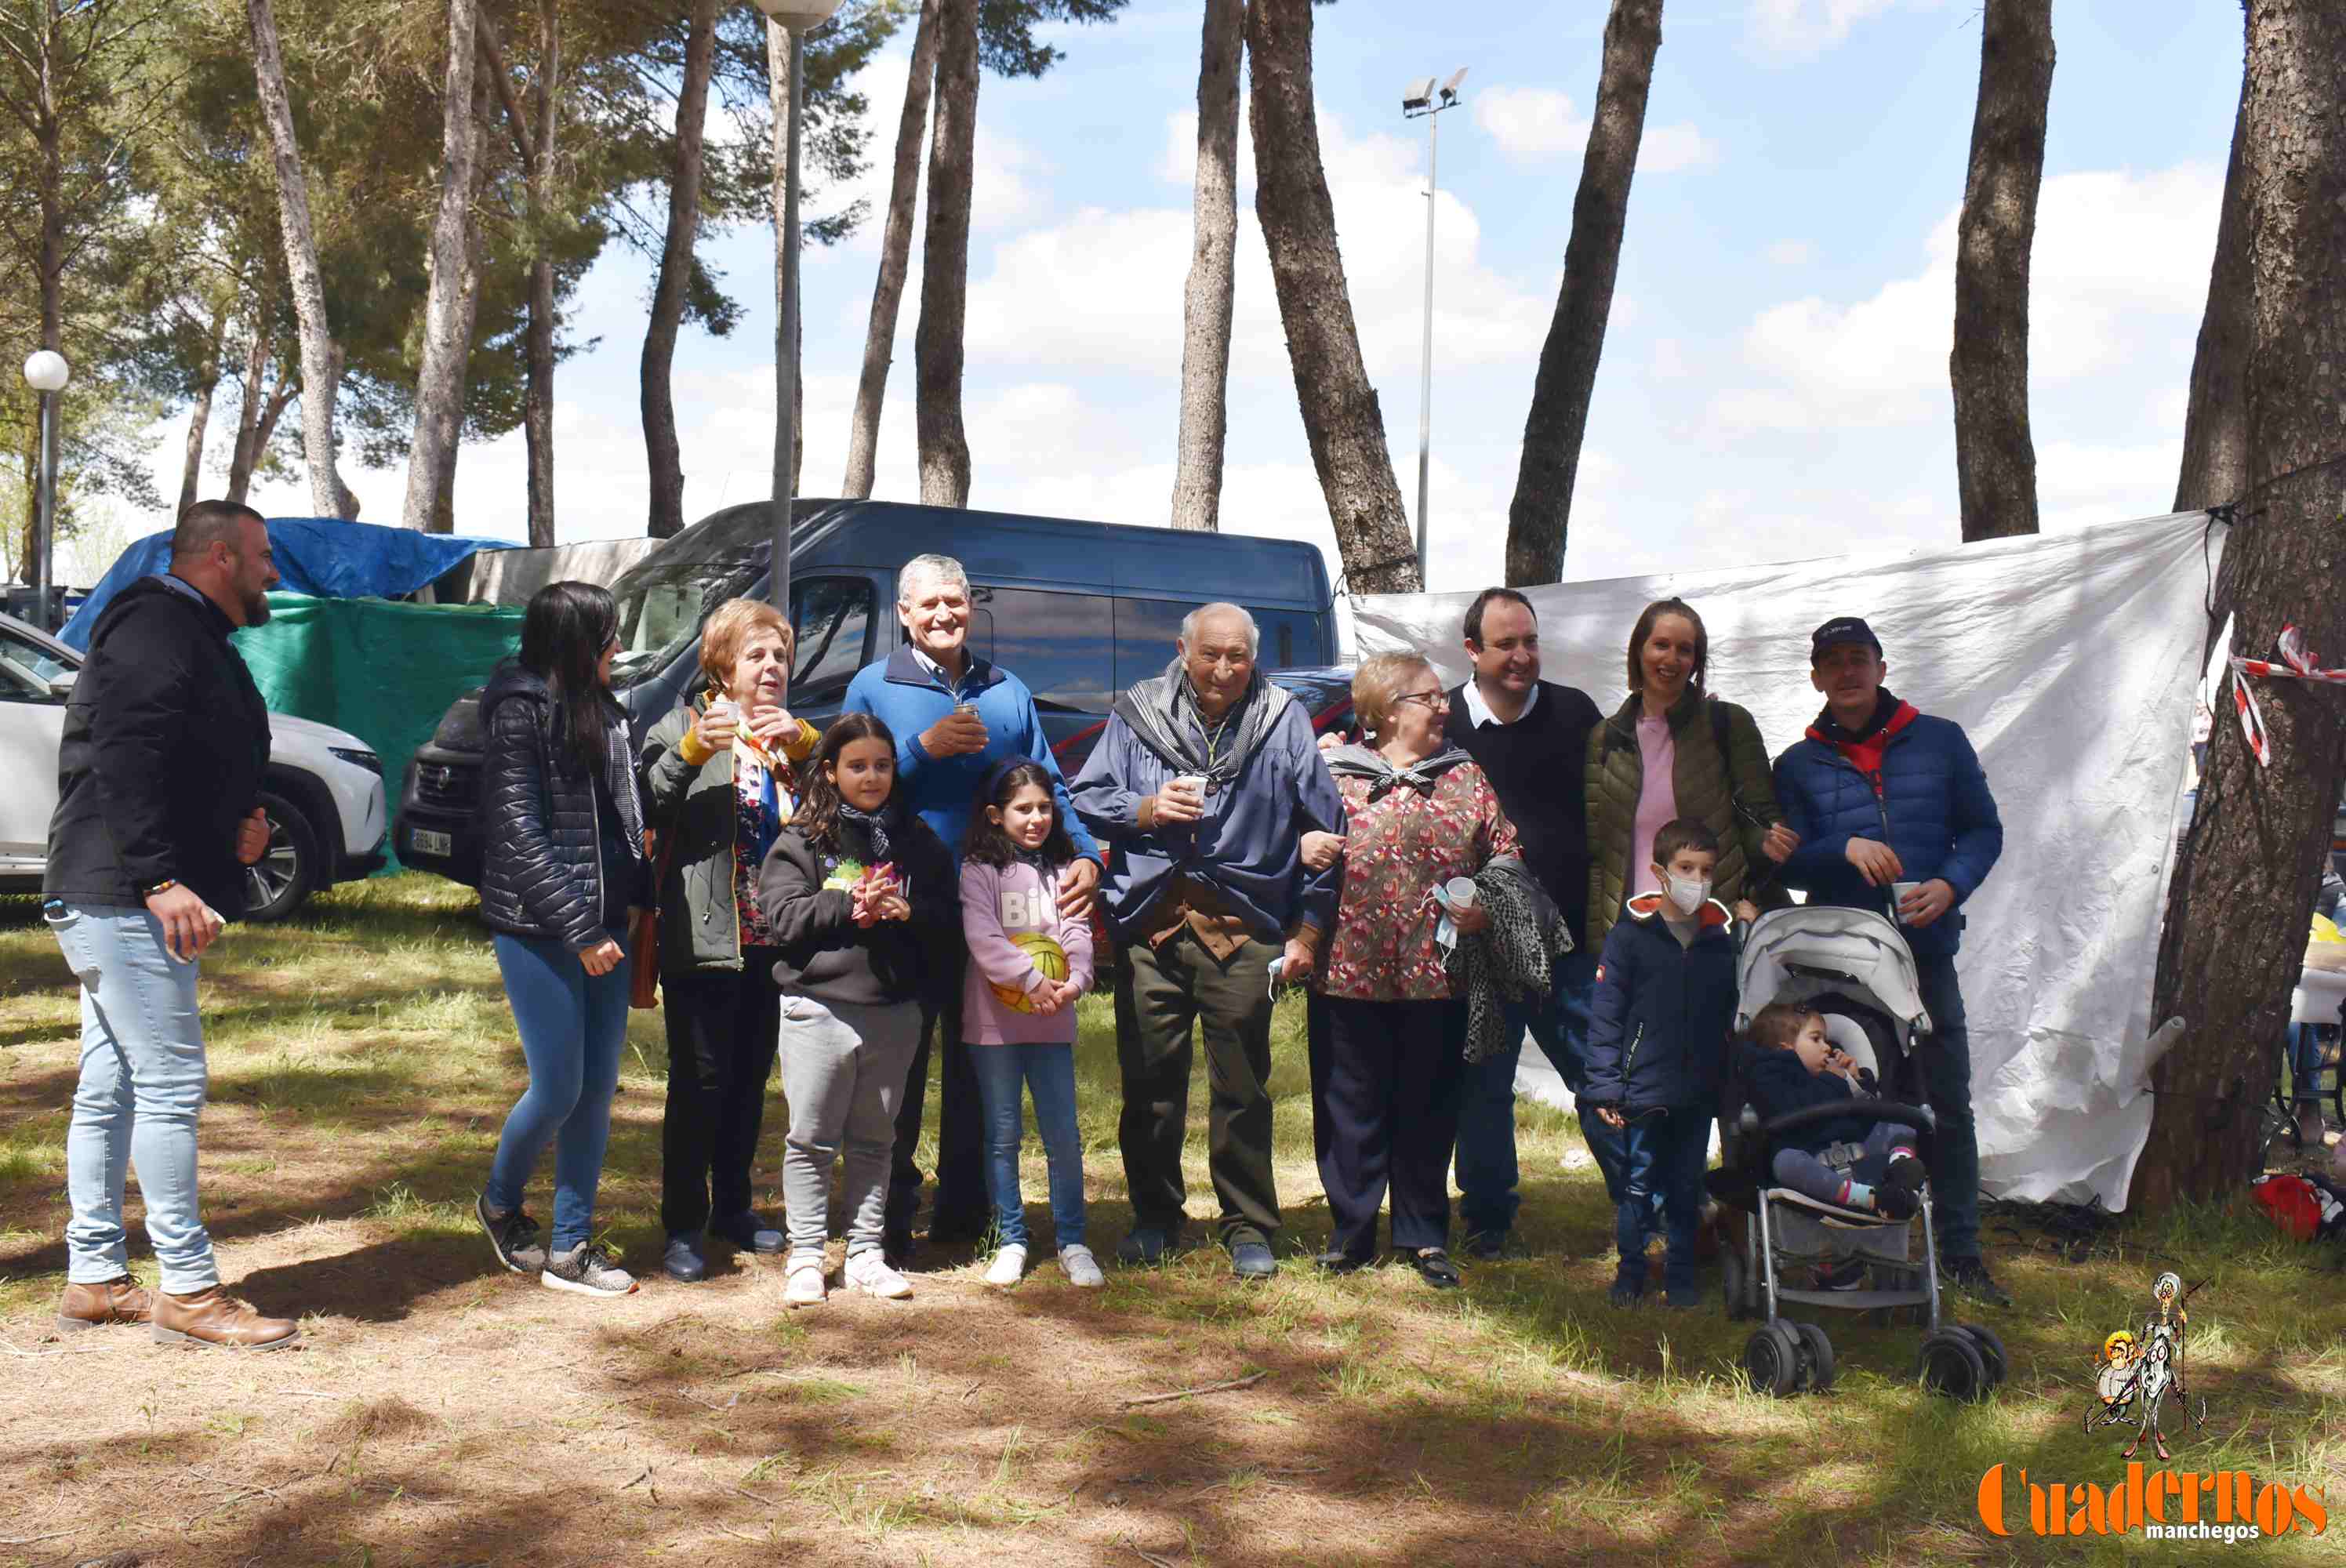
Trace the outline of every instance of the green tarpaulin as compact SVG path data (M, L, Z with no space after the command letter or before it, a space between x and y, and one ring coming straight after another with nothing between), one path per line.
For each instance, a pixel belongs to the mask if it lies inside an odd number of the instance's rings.
M428 606L373 599L332 599L271 593L270 622L235 633L235 640L270 709L332 726L359 737L382 758L385 770L386 809L395 813L403 774L413 752L428 740L452 701L484 682L494 664L518 647L523 608L484 605Z

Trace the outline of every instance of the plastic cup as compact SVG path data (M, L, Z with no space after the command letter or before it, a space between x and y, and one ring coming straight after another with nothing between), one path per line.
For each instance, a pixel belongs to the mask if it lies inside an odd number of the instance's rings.
M1184 774L1175 778L1170 781L1176 788L1191 796L1202 805L1205 799L1208 781L1204 775Z
M1453 911L1473 908L1477 901L1478 891L1475 883L1472 879L1462 877L1449 880L1443 887L1444 903Z
M1907 923L1902 908L1909 895L1918 891L1922 884L1918 881L1895 881L1892 885L1892 914L1894 921L1902 925Z

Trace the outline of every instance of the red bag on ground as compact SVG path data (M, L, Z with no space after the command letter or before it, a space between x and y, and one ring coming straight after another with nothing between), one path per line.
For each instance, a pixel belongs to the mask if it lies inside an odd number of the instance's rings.
M2284 1233L2300 1241L2311 1241L2321 1232L2324 1217L2320 1196L2311 1183L2298 1176L2277 1175L2260 1177L2251 1185L2254 1195Z

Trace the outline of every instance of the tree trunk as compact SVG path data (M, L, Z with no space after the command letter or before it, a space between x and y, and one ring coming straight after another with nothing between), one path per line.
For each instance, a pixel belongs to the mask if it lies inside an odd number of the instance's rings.
M257 304L245 358L236 436L230 467L227 499L241 504L245 500L263 442L260 435L263 406L263 381L270 359L264 303Z
M974 166L974 136L979 88L978 0L939 0L937 81L928 182L921 310L915 335L917 445L921 499L926 504L963 507L967 504L972 472L962 407L966 292Z
M719 0L692 0L684 74L678 100L676 151L666 237L640 364L640 406L650 470L649 536L670 537L684 528L682 493L684 483L672 392L673 358L684 313L699 227L706 110L714 62Z
M1239 76L1246 20L1246 0L1206 0L1198 96L1198 121L1193 195L1193 258L1186 286L1182 390L1171 522L1174 528L1211 532L1218 528L1227 420L1226 391L1233 314L1233 281L1236 233L1236 160L1239 117Z
M533 547L550 547L555 542L554 409L557 324L555 269L541 231L539 251L531 268L525 416L527 463L528 541ZM548 221L555 178L562 69L560 25L556 0L541 0L541 51L539 66L533 76L531 105L536 115L534 157L528 162L529 211L534 226Z
M1539 361L1509 517L1504 580L1517 586L1561 581L1574 491L1617 279L1630 193L1660 34L1663 0L1615 0L1605 31L1596 106L1575 201L1558 300Z
M879 425L908 267L923 142L936 71L940 0L923 0L913 36L907 89L900 119L886 222L850 434L848 458L842 494L849 498L869 498L874 485Z
M1257 165L1257 216L1265 239L1307 438L1338 543L1347 582L1359 592L1415 592L1423 579L1388 448L1377 395L1365 372L1341 260L1316 127L1311 69L1311 0L1251 0L1245 41L1250 70L1250 119Z
M2212 1201L2235 1196L2257 1166L2261 1104L2269 1097L2341 779L2346 692L2314 683L2272 679L2253 684L2270 737L2272 766L2259 767L2229 718L2215 727L2193 822L2174 877L2154 985L2154 1019L2183 1018L2186 1031L2152 1075L2157 1095L2148 1143L2136 1168L2132 1201L2155 1211L2182 1198ZM2250 0L2248 25L2248 89L2242 125L2254 296L2245 378L2249 473L2257 515L2229 540L2226 567L2241 652L2261 657L2286 623L2296 623L2324 664L2346 657L2346 599L2326 587L2334 556L2340 468L2320 465L2340 454L2340 396L2334 367L2346 361L2346 121L2337 113L2337 83L2346 79L2346 10L2331 0Z
M179 496L174 517L184 513L199 498L203 454L216 389L222 374L225 337L233 297L223 297L215 311L208 338L208 354L190 414Z
M2035 461L2028 413L2028 306L2031 253L2043 168L2047 108L2055 60L2050 0L1986 0L1983 24L1982 61L1966 187L1959 224L1953 347L1950 359L1963 541L2037 534Z
M63 279L66 253L62 129L57 112L57 32L63 25L52 6L44 4L39 12L40 57L34 126L38 161L36 179L39 229L36 260L40 348L62 352ZM51 535L44 541L39 529L39 494L46 480L55 506L55 452L49 452L50 466L45 471L39 460L42 398L35 396L35 463L27 469L26 547L21 556L25 582L37 585L43 578L45 548L52 563L47 575L54 578L54 511Z
M2253 281L2249 274L2248 192L2244 168L2247 82L2244 75L2241 103L2236 120L2220 210L2208 294L2192 369L2175 510L2180 512L2226 504L2238 498L2246 480L2246 405L2242 383L2250 331Z
M302 165L287 89L279 34L270 0L247 0L259 95L272 148L283 238L301 344L304 452L313 510L321 516L349 516L348 494L335 471L335 408L342 357L332 333Z
M475 0L448 0L448 55L444 79L443 142L439 200L426 256L429 280L403 524L417 531L434 532L442 498L451 487L462 427L477 281L473 263L472 207L479 151L475 98L479 75Z

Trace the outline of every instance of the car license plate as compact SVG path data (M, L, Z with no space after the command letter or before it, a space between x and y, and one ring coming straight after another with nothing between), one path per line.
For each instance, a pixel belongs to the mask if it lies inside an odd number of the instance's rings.
M453 856L453 837L447 833L418 829L410 830L411 848L414 852L430 855Z

